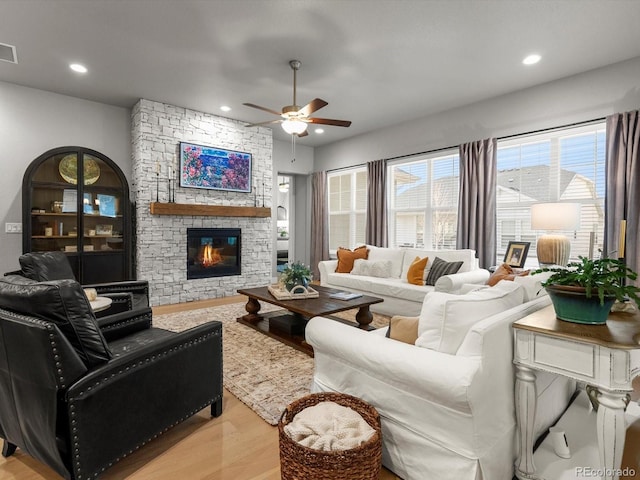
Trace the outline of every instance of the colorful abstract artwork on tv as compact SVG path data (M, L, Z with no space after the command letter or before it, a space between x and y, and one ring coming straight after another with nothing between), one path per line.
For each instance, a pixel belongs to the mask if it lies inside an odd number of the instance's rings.
M180 186L186 187L245 192L251 192L251 179L252 157L250 153L227 150L221 148L204 146L180 142Z

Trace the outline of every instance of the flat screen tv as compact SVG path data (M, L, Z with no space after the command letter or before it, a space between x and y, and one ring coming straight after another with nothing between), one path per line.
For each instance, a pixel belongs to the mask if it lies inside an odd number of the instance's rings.
M241 192L251 192L252 157L251 153L228 150L220 148L180 142L180 187L187 187Z

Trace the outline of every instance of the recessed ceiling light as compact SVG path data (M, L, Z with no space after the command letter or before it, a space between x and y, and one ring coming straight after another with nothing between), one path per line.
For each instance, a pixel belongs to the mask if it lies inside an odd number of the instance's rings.
M83 65L75 63L69 65L69 68L78 73L87 73L88 69Z
M221 110L225 112L227 112L231 111L231 107L227 106L228 105L224 105L220 107L220 111Z
M537 54L531 54L524 58L522 62L525 65L532 65L537 63L541 60L541 56Z
M324 129L322 128L317 128L313 131L318 134L322 134L324 133Z

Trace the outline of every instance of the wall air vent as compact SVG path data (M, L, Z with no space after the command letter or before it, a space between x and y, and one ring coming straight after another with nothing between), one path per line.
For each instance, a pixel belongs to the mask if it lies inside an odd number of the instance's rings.
M16 47L11 45L0 43L0 61L4 61L17 64L18 63L17 58L16 51Z

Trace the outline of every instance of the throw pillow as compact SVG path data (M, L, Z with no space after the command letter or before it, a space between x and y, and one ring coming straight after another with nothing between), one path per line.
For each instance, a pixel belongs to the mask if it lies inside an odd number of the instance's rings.
M407 274L407 279L408 283L415 285L424 285L424 278L423 280L424 271L429 259L428 257L421 258L416 256L414 260L409 267Z
M447 262L443 260L438 257L437 256L433 262L426 280L426 285L434 286L437 280L442 276L456 273L463 266L463 261Z
M375 262L365 259L355 259L353 268L350 273L353 275L358 275L385 278L389 278L391 275L391 270L392 266L391 261L379 261Z
M389 327L385 336L389 338L410 344L415 344L418 337L418 331L419 317L413 317L395 316L390 319Z
M350 273L353 268L354 261L359 258L364 259L368 258L368 250L366 246L362 246L357 248L352 251L341 247L339 247L337 252L338 262L336 269L336 273Z
M355 275L360 275L364 276L368 275L369 269L369 260L365 259L355 259L352 270L351 269L350 274Z
M519 272L515 272L511 266L507 263L503 263L503 264L499 266L487 281L487 285L491 286L495 286L499 282L504 279L505 280L513 281L516 276L527 276L531 271L527 270Z
M55 323L88 368L92 368L108 361L112 356L105 339L98 326L96 319L85 294L79 283L74 280L60 280L45 282L37 282L22 276L7 276L0 279L0 304L5 308L14 312L35 317Z
M474 324L484 319L522 304L524 296L523 288L513 282L503 282L492 288L486 288L474 291L465 295L458 295L441 292L431 292L425 296L419 320L418 330L419 336L415 343L416 346L427 348L444 353L455 354L469 331Z

